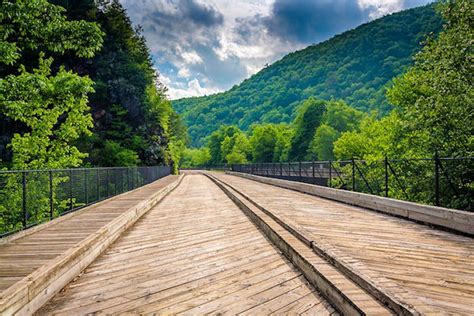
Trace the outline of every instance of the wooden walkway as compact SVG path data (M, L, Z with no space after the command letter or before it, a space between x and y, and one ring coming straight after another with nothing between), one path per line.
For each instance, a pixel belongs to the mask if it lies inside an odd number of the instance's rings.
M262 315L272 314L337 315L338 311L345 314L374 315L402 314L407 315L474 315L474 244L472 238L440 230L395 217L232 175L188 173L185 177L170 176L139 189L102 202L28 231L0 240L0 314L31 314L35 312L39 315L130 314L239 314Z
M58 314L71 315L91 313L102 313L185 314L222 313L235 314L240 313L257 315L274 313L279 314L298 314L321 315L336 314L334 309L309 285L299 271L293 267L224 193L206 177L201 175L190 175L185 177L179 187L172 192L160 203L145 215L77 278L40 310L39 314Z
M94 205L86 209L77 211L52 222L44 224L45 228L21 237L21 232L4 243L0 243L0 292L1 292L58 256L89 236L120 215L154 192L164 187L176 179L176 176L169 176L146 187L116 197Z
M438 230L405 220L344 204L230 175L214 174L222 181L229 184L246 195L259 205L307 235L318 244L331 251L342 260L347 263L363 277L372 281L384 290L393 294L414 307L423 314L443 314L470 315L474 314L474 244L472 238L462 236Z

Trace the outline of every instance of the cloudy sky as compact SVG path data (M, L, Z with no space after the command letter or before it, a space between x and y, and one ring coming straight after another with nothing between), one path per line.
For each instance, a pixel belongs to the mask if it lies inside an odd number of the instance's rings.
M274 62L289 52L323 41L337 34L366 22L390 13L425 4L432 0L120 0L128 12L134 24L142 26L157 69L161 75L161 79L169 89L168 94L171 99L210 94L228 89L263 68L265 64Z

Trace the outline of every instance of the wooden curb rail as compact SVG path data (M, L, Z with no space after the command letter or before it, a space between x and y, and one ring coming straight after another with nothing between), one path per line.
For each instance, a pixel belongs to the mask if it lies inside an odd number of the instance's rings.
M143 215L153 207L178 185L182 181L183 175L181 175L174 182L159 190L148 199L140 202L101 228L97 231L45 265L36 270L22 280L16 283L1 293L0 302L0 315L30 315L35 312L72 280L105 250L109 246L116 240ZM86 208L80 212L85 212Z
M365 315L364 308L359 307L354 301L340 290L338 285L334 283L318 270L311 261L311 256L319 258L326 265L332 266L318 255L313 253L311 249L306 243L301 241L284 227L280 229L284 231L278 232L273 225L260 216L266 216L266 213L262 211L262 215L258 214L257 210L261 210L252 204L249 205L245 197L241 198L237 197L242 194L225 183L211 175L205 173L239 208L256 224L273 243L303 274L310 283L317 288L326 299L341 313L347 315ZM417 312L405 311L403 315L417 315ZM276 225L281 226L278 222L274 220ZM309 255L305 249L314 255ZM340 279L332 277L334 280L338 279L340 284ZM387 310L385 314L391 314ZM364 292L361 287L359 291ZM385 309L380 306L380 310ZM289 240L293 237L293 241ZM299 247L297 243L301 243ZM365 294L369 298L369 294ZM336 268L329 268L334 270Z
M292 181L259 176L231 171L226 171L226 173L267 184L304 193L368 209L423 224L437 227L451 232L473 237L474 235L474 213L465 211L427 205L406 201L399 200L362 193L332 188Z
M295 227L279 217L269 210L266 209L253 200L247 195L240 191L230 184L223 182L226 185L238 193L257 208L267 215L310 248L318 255L327 261L337 269L383 304L387 306L399 315L421 315L415 308L398 297L389 291L380 289L376 283L366 276L362 276L363 274L345 263L345 262L339 259L337 255L333 254L331 250L310 238L309 235L305 229L301 227Z

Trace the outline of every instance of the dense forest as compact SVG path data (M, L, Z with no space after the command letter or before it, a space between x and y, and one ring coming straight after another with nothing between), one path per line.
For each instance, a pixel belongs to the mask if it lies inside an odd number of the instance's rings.
M134 28L122 5L116 0L18 0L2 2L0 17L1 22L0 63L0 86L0 154L2 166L16 169L39 168L58 168L84 166L118 166L172 164L179 159L179 154L186 142L186 129L165 95L166 89L161 83L153 67L148 48L139 28Z
M437 34L441 29L441 18L436 14L433 4L393 14L360 26L323 42L289 54L228 91L210 96L190 98L173 101L173 105L183 118L188 126L191 140L194 147L206 144L205 137L209 136L220 124L235 125L244 130L248 130L253 123L290 123L295 117L295 110L302 101L310 97L326 100L341 99L353 108L366 112L376 110L382 115L390 112L391 106L385 95L386 85L396 76L404 72L412 63L412 57L420 48L427 36Z

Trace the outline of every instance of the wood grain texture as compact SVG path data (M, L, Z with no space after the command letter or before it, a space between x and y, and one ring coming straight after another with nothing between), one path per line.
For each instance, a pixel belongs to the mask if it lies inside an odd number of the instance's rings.
M309 233L311 239L336 253L339 258L376 282L380 286L397 295L423 313L442 313L472 315L474 310L474 244L472 238L462 236L434 229L405 220L321 198L233 176L219 174L218 178L230 183L264 207L294 226Z
M65 315L95 313L190 314L217 313L232 314L243 313L256 314L285 313L302 314L306 313L327 315L336 312L306 281L298 270L292 266L218 187L203 175L187 175L178 188L145 215L76 279L55 296L38 314L61 314Z
M143 187L91 206L69 216L65 219L61 218L29 234L25 234L18 238L10 238L7 242L0 244L0 276L2 287L0 299L0 313L17 313L30 314L40 307L46 300L78 274L83 269L145 211L151 207L156 201L173 183L177 184L177 176L170 176Z

